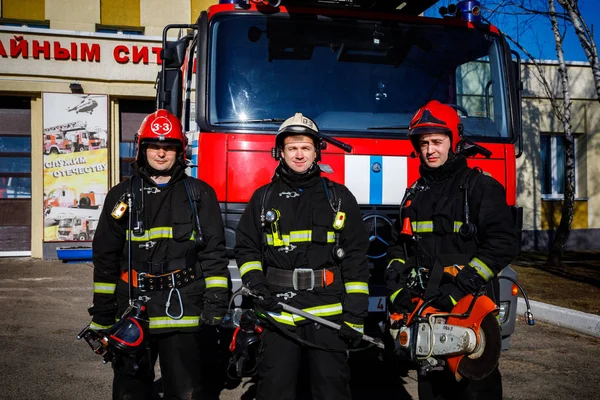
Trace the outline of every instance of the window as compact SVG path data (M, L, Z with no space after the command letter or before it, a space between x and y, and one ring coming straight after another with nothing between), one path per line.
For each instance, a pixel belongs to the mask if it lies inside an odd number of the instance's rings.
M0 96L0 238L0 252L31 251L31 119L30 98L14 96Z
M29 98L11 97L0 97L0 199L15 198L31 198L31 123L30 102Z
M2 0L1 3L2 14L0 20L0 25L17 26L21 27L24 26L34 28L49 28L49 21L45 20L45 0L29 0L25 1L21 0Z
M565 186L565 155L564 136L560 135L542 134L540 138L541 152L541 167L540 171L541 185L541 191L544 199L562 199L564 194ZM575 186L576 194L578 189L577 180L578 170L576 161L575 166ZM577 158L578 139L575 138L575 161Z
M144 28L140 26L140 0L101 0L100 5L101 23L96 25L96 32L111 33L144 35Z
M154 101L142 100L119 100L120 118L119 152L120 156L119 165L119 174L121 182L133 174L133 169L131 165L135 160L136 150L135 135L144 118L149 114L154 112L156 108Z

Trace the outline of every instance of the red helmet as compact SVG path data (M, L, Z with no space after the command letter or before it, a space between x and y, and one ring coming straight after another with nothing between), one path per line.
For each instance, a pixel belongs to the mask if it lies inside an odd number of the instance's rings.
M183 132L182 126L178 118L166 110L160 109L144 118L136 135L137 149L137 153L136 157L138 164L145 164L145 149L148 143L156 142L161 143L171 143L178 146L178 154L181 154L183 162L185 163L185 153L187 142L187 138Z
M433 133L442 133L448 135L451 141L451 149L455 154L457 145L460 140L463 128L458 115L455 109L449 105L443 104L436 100L432 100L416 112L409 125L408 135L412 142L417 154L421 151L418 141L418 136Z

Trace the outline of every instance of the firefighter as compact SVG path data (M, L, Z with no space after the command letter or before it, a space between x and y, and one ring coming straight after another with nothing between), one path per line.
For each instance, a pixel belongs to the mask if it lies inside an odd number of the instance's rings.
M117 352L112 364L114 372L113 399L147 399L151 397L154 377L154 364L158 356L165 398L196 399L203 395L203 379L199 372L202 358L201 347L206 347L205 340L226 313L228 303L229 283L224 233L218 202L213 188L206 183L186 175L185 150L187 142L178 119L162 108L144 119L137 134L137 151L134 176L110 189L106 198L93 241L94 285L93 306L88 310L92 316L91 329L107 330L122 316L129 304L129 290L134 300L142 299L149 318L148 339L130 354ZM132 282L129 288L128 260L130 256ZM123 205L127 203L129 193L132 200L131 207L123 211Z
M466 157L456 153L463 127L454 108L434 100L419 109L410 123L408 134L416 153L420 156L420 178L408 191L396 223L388 253L389 261L385 274L391 312L412 312L415 304L410 300L415 297L435 298L434 306L444 311L450 311L459 299L467 294L475 292L487 283L489 295L494 293L489 287L497 287L496 275L517 255L519 244L513 217L507 204L504 188L495 179L467 166ZM464 379L459 383L446 371L434 371L418 378L419 399L502 399L501 375L497 367L488 377L481 380Z
M243 284L261 295L262 299L255 301L255 307L267 313L273 324L268 326L264 332L258 367L257 400L295 399L301 362L305 361L310 384L309 391L314 399L350 399L349 383L350 375L346 349L360 342L368 309L368 269L366 257L368 238L356 200L348 189L321 176L320 161L322 140L315 122L298 112L280 126L275 140L274 157L279 161L272 182L258 189L253 195L238 225L235 252ZM302 317L282 311L279 301L342 324L339 332L311 322ZM299 339L320 347L304 347Z

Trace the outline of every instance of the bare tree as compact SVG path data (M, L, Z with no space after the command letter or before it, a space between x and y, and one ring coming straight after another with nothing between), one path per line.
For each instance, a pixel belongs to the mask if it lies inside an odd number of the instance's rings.
M572 25L592 69L594 77L597 99L600 103L600 63L597 48L592 35L579 9L578 0L557 0L567 13L568 19Z
M575 182L575 165L574 142L571 121L571 101L569 81L562 44L564 39L560 32L558 20L556 16L555 4L555 0L548 0L548 5L559 65L559 73L562 85L563 101L563 114L561 119L564 129L565 169L565 189L560 222L550 249L546 263L549 266L556 266L560 265L562 254L567 240L570 233L574 212Z
M569 236L574 213L575 181L575 161L574 140L571 121L571 100L567 68L564 58L563 44L564 36L560 31L559 20L573 27L591 66L595 82L597 98L600 102L600 66L597 49L593 38L578 7L578 0L556 0L564 9L567 14L556 12L555 0L547 0L546 4L529 0L502 0L492 9L492 13L514 13L531 17L545 16L550 19L559 66L558 70L561 82L562 96L557 96L550 85L541 67L535 58L531 56L523 46L506 34L507 38L517 45L518 48L532 60L539 74L538 78L548 97L555 115L563 126L564 133L565 169L564 177L565 181L565 189L560 222L553 238L546 263L549 266L556 266L560 265L564 247Z

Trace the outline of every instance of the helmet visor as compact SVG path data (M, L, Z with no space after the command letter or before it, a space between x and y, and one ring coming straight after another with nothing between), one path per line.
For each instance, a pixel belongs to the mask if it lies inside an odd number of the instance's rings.
M440 134L444 134L452 138L452 133L450 129L446 127L440 126L420 126L409 130L408 135L411 136L418 136L428 134L434 134L438 133Z

